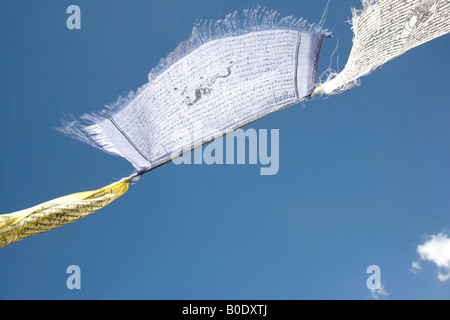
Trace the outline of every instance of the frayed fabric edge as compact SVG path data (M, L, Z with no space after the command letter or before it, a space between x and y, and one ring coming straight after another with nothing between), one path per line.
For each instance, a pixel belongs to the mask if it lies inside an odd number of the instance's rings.
M345 69L341 72L333 70L330 66L327 70L323 72L326 78L325 80L317 83L313 95L317 94L321 94L334 95L342 93L348 90L361 85L361 78L369 74L375 70L373 69L368 71L363 74L361 74L355 79L345 79L344 71ZM352 16L351 20L347 22L351 25L353 33L353 42L358 31L356 28L357 24L357 21L363 12L367 11L370 7L376 4L379 0L362 0L362 9L358 9L354 7L351 8ZM340 82L338 77L341 77Z
M276 11L257 6L256 8L243 10L241 15L236 11L227 15L222 19L212 20L199 20L195 22L191 35L188 39L180 43L173 52L169 53L166 58L161 59L158 65L151 70L148 76L149 82L135 91L130 91L126 97L119 96L116 102L105 106L105 109L87 114L83 114L78 121L72 114L61 121L63 126L56 129L69 137L80 141L111 154L124 157L105 136L98 126L99 123L121 111L132 101L156 78L175 63L207 42L224 38L238 36L259 31L283 29L284 30L293 30L320 37L331 37L331 32L323 28L328 7L328 3L324 13L318 24L310 23L303 19L290 16L283 17Z
M62 127L56 127L55 129L69 137L80 141L111 154L124 157L105 136L96 123L89 125L84 125L79 121L72 115L61 120ZM80 119L85 119L84 115ZM88 115L91 117L93 115Z
M239 36L253 32L282 29L285 30L293 30L312 35L323 37L331 37L331 32L323 28L324 19L327 8L324 13L324 16L318 24L310 24L302 18L296 18L292 16L281 17L280 13L275 10L268 10L259 6L254 9L244 9L241 16L236 11L227 15L222 19L214 20L199 20L195 22L191 35L189 39L179 44L174 51L160 61L158 65L150 71L148 78L151 81L157 77L175 63L204 44L211 41L229 37Z
M147 87L148 83L147 83L135 92L131 90L125 97L120 95L116 101L109 105L105 105L105 109L83 114L80 118L80 120L76 119L72 114L61 119L62 126L54 128L58 131L71 138L75 139L113 155L124 157L114 146L103 133L98 124L103 121L119 112L124 108L132 101Z

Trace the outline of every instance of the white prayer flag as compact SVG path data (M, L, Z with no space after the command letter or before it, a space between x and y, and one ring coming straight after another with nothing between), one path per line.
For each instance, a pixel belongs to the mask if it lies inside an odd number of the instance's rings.
M221 20L205 22L194 27L191 38L180 45L150 73L148 83L125 99L121 99L110 109L97 114L83 116L92 124L84 126L76 121L66 123L62 131L113 154L124 157L130 161L138 171L143 172L162 164L181 154L251 122L280 108L308 98L315 89L317 66L322 39L330 34L318 25L307 25L304 20L291 17L280 18L276 12L256 9L244 11L243 19L234 13ZM200 123L202 135L198 136L195 132Z
M337 94L349 89L358 84L360 77L365 76L388 61L400 56L409 50L431 40L444 35L450 32L450 0L363 0L363 10L357 10L353 8L352 28L354 33L353 46L347 63L343 71L338 74L330 74L327 81L316 89L314 93Z

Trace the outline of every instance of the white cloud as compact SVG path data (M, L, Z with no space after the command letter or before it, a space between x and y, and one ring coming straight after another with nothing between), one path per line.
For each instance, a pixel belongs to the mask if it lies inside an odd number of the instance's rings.
M449 236L445 233L441 232L436 235L427 236L425 242L417 247L417 251L419 254L421 260L433 262L438 268L438 274L437 276L440 281L444 282L450 279L450 240ZM410 270L414 273L422 269L419 261L414 261Z
M378 299L382 296L388 296L389 294L385 289L384 285L382 284L380 284L380 288L379 289L373 288L370 289L372 298L377 299Z
M445 275L440 272L438 272L438 279L443 282L444 282L449 279L450 279L450 273L448 273Z
M422 269L421 264L420 266L420 261L413 261L412 264L410 271L414 273L415 274Z

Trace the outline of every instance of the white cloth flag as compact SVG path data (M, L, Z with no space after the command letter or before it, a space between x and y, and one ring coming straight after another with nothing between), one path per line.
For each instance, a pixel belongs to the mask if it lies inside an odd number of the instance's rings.
M91 125L83 126L75 121L67 123L62 131L111 153L124 157L130 161L138 171L146 171L190 150L285 106L298 102L310 96L315 87L318 57L323 37L330 35L319 26L309 25L303 20L290 17L280 18L276 12L256 9L245 11L242 19L235 13L222 20L205 22L195 27L190 39L182 44L150 73L148 83L126 99L121 99L111 110L103 111L96 115L84 115L84 119L90 121Z
M363 11L353 9L352 28L354 33L353 46L347 63L343 71L338 74L330 74L328 80L316 89L315 93L335 94L340 93L354 86L359 84L359 78L368 74L375 69L390 60L401 55L407 51L426 42L450 32L450 0L363 0Z

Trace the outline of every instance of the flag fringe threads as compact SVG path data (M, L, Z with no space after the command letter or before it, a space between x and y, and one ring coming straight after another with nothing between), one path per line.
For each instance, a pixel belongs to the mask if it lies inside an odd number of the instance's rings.
M358 78L347 79L337 82L338 76L343 76L341 72L334 71L331 66L322 73L326 76L326 80L318 84L313 94L322 94L333 95L342 93L356 86L360 86L361 82L360 77L370 74L373 70L368 71L364 74L360 74ZM378 0L361 0L363 9L358 9L354 7L351 8L352 18L347 22L351 25L351 29L354 34L353 41L355 41L356 31L355 26L359 17L362 13L366 11L372 6L377 3ZM333 87L332 86L333 83L335 83Z

